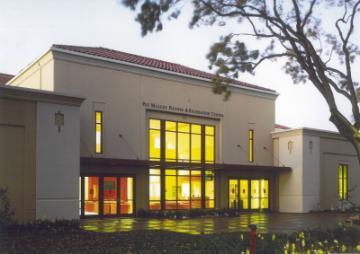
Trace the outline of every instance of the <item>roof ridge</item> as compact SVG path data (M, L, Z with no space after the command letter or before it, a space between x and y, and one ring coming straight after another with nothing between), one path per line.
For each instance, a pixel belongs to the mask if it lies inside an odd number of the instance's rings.
M13 76L15 75L12 74L4 73L0 72L0 75L5 76L10 76L8 77Z
M113 52L126 54L129 55L146 59L158 61L175 65L198 71L200 71L206 73L208 73L207 72L200 70L187 66L186 66L182 64L172 62L165 60L155 58L146 56L144 56L132 53L121 51L115 49L111 49L106 47L99 46L101 47L88 47L91 48L98 48L108 50Z
M84 54L121 61L164 70L176 73L183 74L195 77L208 79L211 80L215 75L215 74L200 70L184 65L163 60L145 56L135 54L108 48L100 46L95 47L68 45L54 44L53 47L55 48L72 51ZM240 87L244 87L256 89L264 91L273 92L277 92L274 90L235 79L230 79L234 84Z

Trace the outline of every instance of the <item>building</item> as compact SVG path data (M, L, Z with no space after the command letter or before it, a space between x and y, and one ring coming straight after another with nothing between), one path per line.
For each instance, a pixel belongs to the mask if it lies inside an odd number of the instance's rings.
M0 104L14 103L4 113L21 103L32 103L36 137L32 145L33 173L39 181L29 183L35 190L31 197L32 213L23 220L47 218L68 218L136 215L138 210L232 208L250 211L254 210L300 212L334 207L338 204L339 186L340 181L337 175L323 178L331 167L331 172L338 172L339 166L346 174L341 179L343 197L347 196L348 191L357 181L348 181L349 176L359 179L360 173L355 154L350 145L334 133L326 135L320 131L313 131L318 137L309 136L310 130L292 130L275 124L275 101L278 94L272 90L238 81L231 83L231 100L224 102L221 96L212 93L211 74L180 65L103 48L54 45L46 53L7 82L7 86L1 88L5 95L0 96ZM1 169L3 175L11 175L13 166L18 161L9 150L3 157L4 165ZM46 100L46 115L41 119L43 101L35 99L41 95L56 96L56 101ZM6 118L0 110L0 126L13 125L11 117ZM308 138L314 139L311 146L311 157L306 153ZM331 162L322 162L335 151L340 157L333 157ZM13 138L9 139L0 152L4 154ZM0 185L10 186L15 177L5 182L0 181ZM5 94L27 93L27 98ZM334 151L327 150L327 142L333 142ZM64 101L72 101L70 108L63 108ZM11 137L3 126L0 135ZM19 197L12 195L14 187L8 189L13 200ZM359 203L360 192L355 192L355 200ZM347 148L340 151L337 142ZM17 113L15 119L22 117ZM335 198L330 197L335 192Z

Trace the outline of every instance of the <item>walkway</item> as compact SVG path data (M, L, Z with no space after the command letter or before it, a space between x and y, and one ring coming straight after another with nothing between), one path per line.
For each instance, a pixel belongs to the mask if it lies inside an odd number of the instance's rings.
M198 218L178 220L174 219L118 218L96 219L86 219L81 221L81 227L85 230L100 232L123 232L135 230L161 230L192 234L208 234L224 232L248 231L248 224L257 224L259 232L263 233L268 232L292 232L306 229L327 228L335 227L338 223L344 223L345 219L349 215L341 214L322 213L312 214L298 214L276 213L250 213L248 214L243 214L238 217L225 217L203 218Z

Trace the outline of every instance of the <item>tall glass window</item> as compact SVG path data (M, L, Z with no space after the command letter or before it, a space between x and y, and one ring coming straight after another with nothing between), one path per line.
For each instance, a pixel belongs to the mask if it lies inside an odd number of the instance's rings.
M338 171L339 187L339 199L342 200L347 200L348 198L348 165L346 164L340 164L339 167Z
M205 174L205 208L215 208L215 176L213 171L206 171Z
M160 169L150 169L149 172L149 209L152 210L160 210L161 208L161 173Z
M252 129L250 129L248 133L248 158L249 162L254 162L254 130Z
M95 152L98 154L103 153L103 113L100 111L96 111L95 114L95 131L96 129L95 137L95 141L96 145L95 148Z
M201 208L202 195L202 191L201 170L186 170L167 169L165 172L165 209L180 209Z
M149 159L157 161L160 160L161 145L160 130L160 120L152 119L150 119L149 124Z
M215 157L215 130L214 126L205 126L205 162L208 163L214 163Z
M163 160L166 162L189 163L197 163L197 167L175 168L176 169L160 164L159 168L150 169L149 174L149 210L156 210L161 209L161 187L162 178L164 181L164 194L163 206L167 209L215 208L215 179L213 170L202 168L201 163L215 163L215 127L211 125L205 125L167 120L149 119L149 156L150 160Z

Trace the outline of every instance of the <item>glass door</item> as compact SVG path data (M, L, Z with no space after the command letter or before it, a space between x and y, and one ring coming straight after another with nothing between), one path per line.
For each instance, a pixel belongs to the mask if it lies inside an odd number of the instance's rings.
M240 192L241 208L245 210L249 209L249 185L249 181L245 179L241 179L239 180L240 184Z
M251 202L251 209L259 209L260 207L260 191L259 180L251 180L251 198L250 196Z
M269 209L269 181L266 179L229 179L229 208L246 210L250 209L252 210Z
M267 179L260 179L258 180L251 180L251 209L268 209L269 207L269 183Z
M229 182L229 208L238 209L239 199L239 180L237 179L230 179Z
M99 215L99 178L97 177L84 177L83 182L82 180L83 185L82 188L84 189L83 192L84 197L82 197L83 199L81 203L80 201L80 208L83 201L83 211L82 213L86 216L94 216Z
M269 185L268 180L264 179L262 179L261 181L260 179L261 191L261 201L260 206L261 204L261 209L268 209L269 207Z
M134 177L116 176L84 176L80 178L81 187L80 185L80 216L108 216L131 215L134 211Z
M120 191L120 201L119 214L122 215L128 215L133 214L133 187L134 189L133 182L133 177L120 177L119 181L120 183L120 187L119 185Z
M104 199L103 208L103 214L106 215L116 215L117 213L117 195L118 191L117 184L117 177L104 177L103 180L103 201Z

